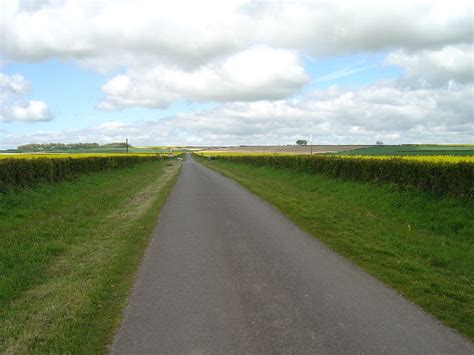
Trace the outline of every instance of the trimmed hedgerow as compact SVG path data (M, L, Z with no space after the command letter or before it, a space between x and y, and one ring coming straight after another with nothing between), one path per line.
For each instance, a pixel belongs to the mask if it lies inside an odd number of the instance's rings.
M459 197L472 199L474 192L474 164L470 162L459 162L455 163L443 162L431 162L427 160L410 160L398 158L380 159L367 159L330 156L266 155L217 155L210 158L248 164L255 166L268 166L276 168L287 168L316 173L321 173L340 178L381 183L390 183L405 187L409 187L443 196Z
M29 159L8 158L0 159L0 191L4 190L10 187L19 188L30 186L39 182L54 182L82 174L101 171L130 166L143 162L164 159L165 157L153 154L147 155L114 155L75 157L70 156L66 157L37 157Z

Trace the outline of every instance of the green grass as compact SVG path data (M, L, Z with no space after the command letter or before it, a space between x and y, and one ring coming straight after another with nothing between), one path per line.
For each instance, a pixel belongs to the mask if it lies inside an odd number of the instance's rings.
M52 184L43 184L32 189L0 195L0 353L105 353L120 319L133 278L156 221L157 215L175 181L180 165L175 161L157 161L139 164L133 167L82 176L76 179Z
M339 152L338 155L415 155L445 155L468 156L474 156L474 145L389 145L383 146L376 146L348 151Z
M209 161L197 158L203 163L234 179L272 204L302 228L322 241L331 248L395 289L401 294L472 340L474 335L474 202L454 199L440 198L416 191L400 190L390 186L341 180L320 175L265 167L252 167L247 165L220 161Z

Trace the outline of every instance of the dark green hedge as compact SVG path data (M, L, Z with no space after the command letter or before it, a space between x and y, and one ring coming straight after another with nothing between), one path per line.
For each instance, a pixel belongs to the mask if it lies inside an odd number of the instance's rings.
M164 159L157 155L146 155L141 156L135 155L124 155L122 156L102 156L71 158L50 158L16 159L14 158L0 159L0 191L7 189L9 187L21 187L30 186L39 182L54 182L81 174L107 170L134 165L143 162Z
M250 156L216 156L211 158L227 161L243 163L255 166L268 166L278 168L286 168L315 173L321 173L340 178L381 183L390 183L405 187L409 187L443 196L459 197L472 199L474 194L474 163L440 163L406 160L398 158L393 158L385 160L349 158L342 158L327 156L279 156L275 155L261 156Z

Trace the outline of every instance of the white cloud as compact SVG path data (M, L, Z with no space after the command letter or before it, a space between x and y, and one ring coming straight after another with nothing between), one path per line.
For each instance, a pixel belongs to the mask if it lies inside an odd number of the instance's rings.
M222 102L221 106L213 110L177 115L160 121L137 125L120 124L74 131L60 131L54 140L114 140L126 135L148 143L267 143L290 142L308 133L308 125L313 126L321 143L391 141L435 141L444 137L446 141L461 141L473 135L473 61L472 28L474 13L471 1L418 0L382 1L315 1L206 0L200 1L166 0L2 0L2 55L6 61L38 61L53 58L70 60L102 73L121 71L102 86L103 98L97 106L102 109L113 110L135 106L162 108L175 101ZM351 90L336 88L317 92L310 98L298 100L292 99L309 79L299 58L307 55L312 58L381 51L389 54L385 63L403 68L403 76L390 84L379 83ZM51 114L44 102L21 100L29 85L23 77L0 77L2 88L2 121L51 119ZM328 81L370 68L358 66L341 69L318 79Z
M13 75L7 75L0 72L0 122L23 121L33 122L36 121L48 121L54 119L46 103L42 101L32 100L34 101L25 101L24 98L28 91L30 86L29 82L22 76L17 74Z
M430 85L446 85L453 81L459 83L466 83L474 81L474 45L467 45L447 46L437 50L425 50L413 52L408 52L403 50L391 53L386 59L386 63L402 67L405 71L404 76L402 79L404 84L419 85L425 86Z
M415 139L421 141L429 141L433 138L428 135L441 131L453 137L460 133L457 139L474 133L472 92L473 86L462 87L455 90L450 89L436 90L425 89L405 90L392 86L376 86L350 91L334 88L318 92L312 97L301 101L283 100L273 102L237 103L224 105L217 109L197 114L177 116L166 123L186 132L198 139L210 140L222 145L227 141L238 143L266 141L270 143L286 142L295 140L300 136L307 136L312 132L316 139L325 143L351 141L369 143L382 134L388 142L395 133L401 139ZM420 127L424 128L425 136L419 134ZM464 136L459 131L460 127L466 131Z
M13 105L6 108L3 113L4 121L23 121L32 122L45 121L49 121L53 119L52 115L48 108L47 104L41 101L30 101L26 103Z
M462 43L470 43L472 39L473 12L471 3L466 0L452 2L429 0L387 2L346 0L342 1L281 1L277 2L240 0L230 1L208 0L196 2L183 0L168 1L164 0L71 0L37 1L3 0L5 42L3 46L5 55L14 60L39 60L55 57L75 59L102 70L124 66L141 66L145 63L175 65L188 69L199 67L219 58L256 45L266 45L276 48L294 49L314 55L334 55L399 48L424 49Z
M71 59L88 68L92 68L102 73L119 68L125 72L109 81L102 87L106 98L98 106L103 109L117 109L131 106L164 107L174 100L215 101L252 101L264 99L279 99L291 95L305 83L306 75L298 59L298 55L326 56L386 50L394 51L386 62L405 67L407 80L426 80L435 83L451 78L462 83L472 77L472 67L467 62L466 53L472 52L472 26L474 14L471 2L466 0L451 2L440 0L401 0L396 2L308 0L278 2L239 0L230 1L206 0L197 2L182 0L169 1L163 0L2 0L2 8L4 13L2 54L9 60L36 61L52 58ZM347 71L333 75L350 75Z
M185 71L181 69L159 66L146 70L132 70L126 75L118 75L107 82L102 88L106 98L98 105L103 109L117 109L130 106L164 107L173 101L180 99L198 101L226 101L230 100L251 101L266 99L279 99L289 96L302 87L309 80L295 52L286 50L278 50L266 47L255 47L235 54L220 61L216 61L192 71Z
M7 100L13 96L22 95L26 94L29 88L29 85L22 75L7 75L0 72L0 103Z
M392 84L378 84L350 91L339 88L317 91L307 98L299 100L295 99L268 101L228 103L202 112L183 113L159 120L132 124L124 122L110 122L86 129L42 132L26 136L8 136L2 139L4 147L10 147L26 142L47 142L52 140L69 142L88 141L110 142L124 140L127 136L133 145L186 144L217 145L244 144L285 144L292 143L301 138L308 138L312 134L315 144L346 144L350 143L371 144L378 140L382 140L390 144L401 143L471 142L474 135L474 124L472 117L474 107L472 96L474 84L462 85L452 88L434 88L402 89Z

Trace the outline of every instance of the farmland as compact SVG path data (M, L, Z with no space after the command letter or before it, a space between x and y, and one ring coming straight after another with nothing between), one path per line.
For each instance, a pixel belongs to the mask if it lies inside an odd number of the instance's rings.
M445 163L474 162L474 155L399 155L380 155L360 154L362 155L352 154L332 153L330 154L324 154L318 155L324 157L332 157L344 159L380 160L397 160L412 161ZM194 154L213 159L213 158L238 157L247 157L251 156L256 157L280 157L284 156L289 157L295 157L301 155L307 158L308 154L299 154L283 153L265 154L257 152L241 153L237 152L209 151L199 151Z
M259 146L237 146L231 147L227 146L221 147L196 147L196 150L211 154L220 153L243 154L309 154L313 151L313 154L334 153L346 151L350 151L356 149L364 149L370 146L365 145L312 145L314 146L307 145L303 146L297 145L263 146Z
M288 155L205 153L196 156L197 160L238 182L273 205L303 229L387 284L447 324L474 340L474 324L472 315L474 272L474 261L473 183L474 162L471 157L432 156L428 157L418 157L323 156L311 157Z
M231 0L225 1L1 0L0 91L0 354L436 354L474 355L474 0L432 1Z
M0 155L0 235L5 236L0 243L0 352L73 352L103 353L113 337L137 268L156 222L156 216L177 178L181 163L164 153L49 153ZM349 154L324 147L315 155L293 151L239 152L234 149L205 150L194 155L195 159L238 182L273 205L299 226L360 267L470 339L474 339L474 325L471 318L474 280L473 207L474 157L470 155L433 155Z
M306 145L302 146L294 145L268 146L249 146L227 147L196 147L196 150L206 154L282 154L301 154L305 155L312 154L364 155L371 156L377 155L386 156L439 156L443 155L456 156L474 156L474 145L469 144L449 145L442 145L428 144L426 145L379 145L375 146L365 145Z
M134 146L123 143L115 143L100 145L96 143L78 143L74 144L52 143L47 144L30 144L19 146L15 149L9 149L3 153L18 154L81 154L110 154L133 153L137 154L144 153L163 154L173 152L183 152L183 147L165 146Z

